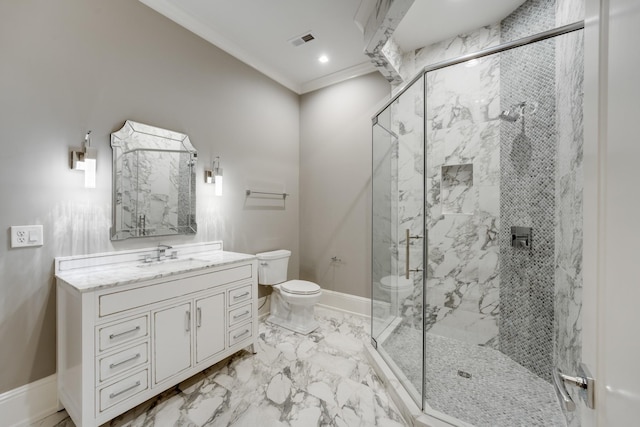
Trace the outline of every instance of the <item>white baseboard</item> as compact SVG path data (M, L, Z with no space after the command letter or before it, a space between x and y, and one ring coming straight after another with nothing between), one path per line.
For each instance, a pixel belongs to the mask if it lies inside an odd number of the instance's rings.
M344 293L323 289L320 301L317 306L324 307L335 310L367 317L371 317L371 299ZM259 319L262 320L270 314L270 298L267 296L259 299L258 302L261 307L258 313ZM266 297L266 303L264 300Z
M25 427L56 412L58 408L57 389L57 379L55 373L53 375L6 392L0 395L0 416L1 424L13 427Z
M371 299L344 293L333 291L323 289L321 299L318 305L332 309L353 314L369 317L371 316Z

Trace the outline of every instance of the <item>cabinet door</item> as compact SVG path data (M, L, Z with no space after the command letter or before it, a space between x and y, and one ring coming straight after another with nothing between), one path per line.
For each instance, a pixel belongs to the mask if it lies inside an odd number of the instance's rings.
M224 293L220 293L212 296L197 300L196 303L196 363L198 363L225 349L225 308Z
M184 303L184 304L155 312L154 315L154 336L155 384L159 383L168 378L186 369L190 368L191 364L191 355L192 317L191 303Z

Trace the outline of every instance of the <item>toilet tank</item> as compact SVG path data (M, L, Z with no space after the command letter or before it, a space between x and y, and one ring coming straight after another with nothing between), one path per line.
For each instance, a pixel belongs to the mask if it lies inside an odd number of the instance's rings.
M262 285L272 285L281 283L287 281L287 276L288 262L292 252L288 250L277 250L275 251L265 252L256 254L258 261L258 283Z

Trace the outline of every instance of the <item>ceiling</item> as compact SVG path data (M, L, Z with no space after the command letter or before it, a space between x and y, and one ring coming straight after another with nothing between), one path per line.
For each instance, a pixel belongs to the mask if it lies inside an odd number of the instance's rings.
M375 69L364 52L364 39L361 29L365 17L375 4L374 0L139 0L143 3L297 93L305 93L343 80L370 72ZM523 0L416 0L394 34L394 38L403 50L414 49L498 21L515 9ZM297 47L291 44L290 40L311 33L314 39ZM330 60L323 64L317 60L323 54Z
M404 52L414 50L455 36L478 28L498 22L510 14L526 0L416 0L396 29L393 34L393 38Z

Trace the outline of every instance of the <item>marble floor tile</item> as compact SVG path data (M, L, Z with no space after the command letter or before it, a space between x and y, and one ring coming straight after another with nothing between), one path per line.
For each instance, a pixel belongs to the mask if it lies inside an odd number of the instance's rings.
M316 426L367 427L371 426L400 427L407 425L387 393L382 383L366 360L363 344L369 337L369 319L346 314L323 308L316 308L316 316L320 324L320 328L306 336L261 322L259 326L259 342L256 356L245 351L238 353L120 416L105 425L115 427L206 426L261 427L309 427ZM32 427L76 427L64 411L34 423Z

